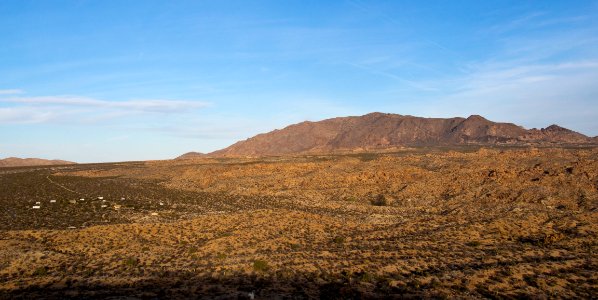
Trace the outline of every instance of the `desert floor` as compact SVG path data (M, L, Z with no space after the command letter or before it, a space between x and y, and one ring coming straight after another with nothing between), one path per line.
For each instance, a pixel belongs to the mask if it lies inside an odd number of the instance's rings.
M590 298L598 296L598 149L467 148L451 149L402 149L394 152L259 158L229 158L10 168L0 169L0 298L12 299L49 298L252 298L399 298L403 297L464 298Z

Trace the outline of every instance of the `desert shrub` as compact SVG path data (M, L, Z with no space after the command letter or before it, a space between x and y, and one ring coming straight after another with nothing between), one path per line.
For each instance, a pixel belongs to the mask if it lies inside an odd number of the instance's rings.
M375 279L374 275L370 273L363 271L364 272L359 272L355 274L360 281L367 282L373 282Z
M92 269L85 269L83 272L83 276L88 277L92 276L94 274L94 270Z
M33 275L36 276L44 276L48 274L48 270L44 265L43 267L39 267L34 270Z
M505 278L503 277L509 277L513 275L513 271L508 267L503 268L500 272L499 272L501 276L501 277Z
M295 243L289 245L292 250L297 250L301 248L301 245L297 244L293 244Z
M434 288L440 287L441 286L441 282L437 277L433 277L429 283L428 286Z
M495 256L499 254L499 250L494 248L492 249L486 249L484 250L486 254L491 256Z
M370 201L372 205L377 206L387 206L389 205L389 201L388 200L383 194L380 194Z
M259 260L254 260L253 265L253 269L256 271L263 272L268 270L269 268L269 266L267 262L263 260L261 260L257 259Z
M544 234L539 234L541 235L523 236L519 237L518 240L520 243L533 245L534 246L543 247L547 247L557 242L563 238L563 234L552 234L548 235Z
M336 244L343 244L345 242L345 238L340 236L338 236L334 238L333 241Z
M527 275L523 275L523 280L529 285L534 287L538 287L537 279L534 275L526 274Z
M217 236L220 237L229 237L233 235L233 233L231 232L225 232L221 233Z
M218 253L217 255L217 259L222 260L226 259L227 257L228 256L224 253Z
M466 243L467 246L472 247L479 247L481 244L481 242L477 241L470 241Z
M423 285L422 284L417 278L410 280L406 282L406 285L411 288L414 289L421 289L419 288Z
M136 267L139 263L139 262L136 258L130 257L128 257L125 261L125 266L131 268Z

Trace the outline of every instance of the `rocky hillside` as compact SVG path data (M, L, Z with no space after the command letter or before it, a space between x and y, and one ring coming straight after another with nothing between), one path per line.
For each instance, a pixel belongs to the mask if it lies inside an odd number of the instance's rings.
M427 118L385 113L371 113L363 116L334 118L316 122L304 122L247 139L236 143L227 148L210 153L208 156L253 156L327 152L346 150L364 150L406 146L435 146L473 144L492 145L549 145L572 144L596 144L596 138L591 138L579 133L554 125L541 129L527 129L511 123L492 122L478 115L473 115L467 118L458 117L452 118ZM186 158L199 156L186 154Z
M50 165L59 165L74 164L76 163L68 161L60 160L51 160L35 158L27 158L23 159L21 158L12 157L4 159L0 159L0 167L14 167L27 166Z

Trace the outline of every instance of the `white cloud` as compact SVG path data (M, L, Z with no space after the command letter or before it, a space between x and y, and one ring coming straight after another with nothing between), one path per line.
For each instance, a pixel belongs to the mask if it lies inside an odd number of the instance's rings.
M62 95L58 96L20 96L0 97L0 119L0 123L42 123L54 121L67 122L92 123L110 119L120 118L131 115L156 114L177 114L188 113L207 106L207 102L172 100L150 99L119 101L110 101L78 96Z
M22 90L18 89L3 89L5 90L0 89L0 95L7 95L22 94L23 92Z
M49 121L55 118L56 114L52 112L41 109L35 108L34 109L26 107L0 107L0 123L24 124L31 123L41 123Z
M513 122L528 127L544 127L553 123L590 135L598 135L598 64L596 28L587 16L574 16L563 18L553 18L549 15L541 12L536 12L482 31L485 35L494 35L498 45L483 59L469 62L463 65L459 75L423 80L417 84L437 88L439 92L431 97L427 95L420 98L421 102L410 108L415 114L438 117L463 116L470 114L481 114L495 121ZM552 30L547 26L566 23L557 30Z
M443 83L445 93L438 95L434 101L422 103L418 109L420 114L437 117L464 116L471 114L481 114L495 121L504 121L513 122L526 127L544 127L553 123L590 135L598 135L598 112L595 108L598 104L598 60L547 63L523 64L507 62L476 66L475 70L459 78L453 78Z
M139 100L117 101L112 101L100 100L86 97L63 95L65 96L50 96L28 97L13 97L0 100L0 101L33 105L44 106L66 106L89 107L97 108L120 109L130 110L144 112L152 112L161 113L180 112L207 106L206 102L192 101L166 100L152 99Z

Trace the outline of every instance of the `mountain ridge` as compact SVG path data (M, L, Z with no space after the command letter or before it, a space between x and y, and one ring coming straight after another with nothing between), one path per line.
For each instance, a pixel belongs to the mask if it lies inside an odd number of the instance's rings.
M314 122L306 121L294 124L265 133L259 134L245 140L239 141L226 148L209 153L196 156L188 153L178 158L234 156L253 156L288 155L306 153L324 153L345 150L370 150L397 147L467 145L557 145L580 144L596 144L598 138L586 136L582 134L554 124L542 129L528 129L512 123L493 122L479 115L472 115L466 118L461 117L445 118L428 118L405 115L374 112L360 116L337 117Z

